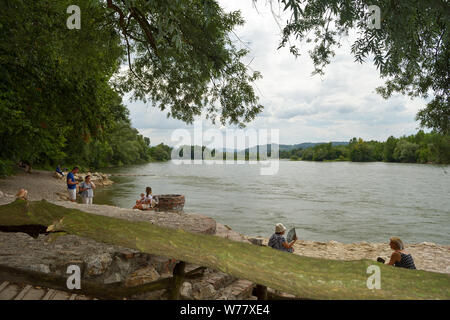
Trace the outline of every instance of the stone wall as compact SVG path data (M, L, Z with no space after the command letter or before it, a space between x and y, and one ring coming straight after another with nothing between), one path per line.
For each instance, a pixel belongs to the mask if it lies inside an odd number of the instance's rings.
M154 198L157 198L158 202L157 206L155 207L155 211L173 211L180 212L183 210L185 202L185 197L182 195L165 194L163 195L154 195Z
M16 232L0 232L0 265L49 274L53 274L64 277L68 277L67 272L68 265L79 265L81 272L81 283L85 280L102 284L108 284L121 282L126 286L136 286L172 276L173 270L178 261L165 257L157 256L117 246L109 245L72 235L61 234L41 235L36 239L24 233ZM254 285L248 281L239 280L227 274L209 269L205 269L204 275L200 278L185 281L182 287L181 294L183 299L242 299L249 298ZM132 299L167 299L168 293L166 289L133 296ZM187 272L199 267L188 263L185 268Z

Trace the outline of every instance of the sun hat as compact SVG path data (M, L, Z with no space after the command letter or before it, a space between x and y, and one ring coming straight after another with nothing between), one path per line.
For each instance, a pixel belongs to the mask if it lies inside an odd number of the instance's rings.
M286 227L281 223L277 223L275 227L275 233L280 233L284 231L286 231Z

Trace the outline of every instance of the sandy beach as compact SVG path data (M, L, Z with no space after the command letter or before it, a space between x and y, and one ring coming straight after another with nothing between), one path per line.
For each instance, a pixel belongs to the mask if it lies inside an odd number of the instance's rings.
M14 201L16 192L22 188L28 190L28 198L31 200L38 200L45 199L52 202L60 204L67 194L65 180L58 179L54 177L54 172L35 170L32 174L28 174L21 172L14 176L8 177L0 180L0 205ZM300 240L295 245L295 254L313 257L340 260L352 260L367 259L376 260L378 256L387 260L391 253L388 243L377 243L360 242L347 244L334 241L324 242ZM424 242L413 244L406 244L406 251L413 255L417 269L450 274L450 246L437 244L429 242ZM110 206L96 205L89 209L98 210L102 210L102 206L107 210L111 210ZM234 236L229 238L237 240L235 231ZM267 244L267 239L263 239L263 244ZM104 184L101 182L96 184L100 186ZM102 179L100 173L98 178ZM83 205L79 205L81 210ZM246 235L241 235L243 239ZM106 185L111 182L105 182Z

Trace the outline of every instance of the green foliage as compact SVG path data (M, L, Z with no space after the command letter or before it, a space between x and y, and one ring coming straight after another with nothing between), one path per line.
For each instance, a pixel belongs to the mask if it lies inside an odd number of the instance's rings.
M396 137L390 136L386 141L384 145L383 152L383 160L389 162L393 162L394 160L394 152L396 147L397 141Z
M404 162L415 163L417 158L416 153L418 150L418 145L405 140L400 140L397 144L393 155L394 159L395 159L400 162Z
M305 149L296 149L280 152L280 158L295 160L299 159L313 161L347 160L357 162L379 161L394 162L423 163L450 164L450 135L444 135L436 132L426 133L419 131L416 135L404 136L397 139L391 135L385 142L371 141L365 141L360 138L355 138L351 139L348 145L338 145L334 146L330 143L321 144Z
M153 1L141 0L127 1L107 0L107 5L114 13L116 30L120 30L126 44L129 69L126 75L120 77L120 88L125 92L132 91L134 98L145 101L149 99L162 110L168 109L171 117L187 122L192 122L195 116L206 110L206 115L214 122L218 116L222 124L229 123L243 125L253 119L262 109L254 92L253 82L261 76L259 72L252 72L240 61L249 52L244 49L238 49L229 35L236 26L242 25L244 21L239 12L225 13L216 0L191 0L177 1L157 0Z
M106 7L87 0L78 2L82 13L82 26L80 30L70 30L66 27L67 7L73 3L69 0L53 1L17 1L7 0L0 3L0 116L0 159L7 159L15 162L25 160L39 167L53 167L57 164L74 164L95 168L109 165L128 164L152 160L149 139L141 136L131 127L127 111L117 90L112 87L113 76L118 70L125 52L119 33L113 26L115 21ZM5 165L0 163L1 174L8 173Z
M447 0L412 0L408 1L372 0L278 0L284 8L292 13L284 28L280 47L290 44L291 37L299 41L314 42L315 46L309 53L315 66L315 73L323 74L324 67L330 63L335 53L335 48L340 46L344 35L355 29L358 37L350 49L356 61L362 63L367 57L372 57L381 77L385 79L385 86L376 90L386 99L396 92L415 97L428 97L431 93L432 99L416 116L422 125L448 135L450 127L450 48L450 6ZM381 24L379 29L373 28L367 23L371 14L367 8L372 5L376 5L380 8ZM300 55L299 50L295 44L290 46L290 51L295 55Z
M6 160L0 159L0 177L8 176L12 174L13 172L13 162L9 160Z
M168 146L161 143L161 144L158 145L150 149L150 157L155 161L166 161L171 159L171 152L172 148Z
M353 138L348 145L349 149L349 157L351 161L358 162L378 161L382 160L382 154L383 148L381 147L379 142L373 141L366 142L359 138L360 139Z

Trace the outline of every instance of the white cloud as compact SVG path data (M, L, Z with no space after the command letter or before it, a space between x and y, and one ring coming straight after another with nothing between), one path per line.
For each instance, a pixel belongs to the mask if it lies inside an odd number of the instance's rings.
M414 116L424 103L421 99L411 100L407 97L397 96L385 101L375 92L375 88L383 84L370 60L363 65L354 62L354 58L350 54L351 36L344 38L342 47L338 49L332 63L326 68L324 76L311 76L313 66L306 47L302 47L302 57L295 59L285 47L277 51L280 39L280 31L268 7L262 2L258 2L257 11L253 6L252 1L232 0L220 0L221 4L226 11L241 10L243 16L246 21L245 25L234 30L241 40L236 39L237 43L243 42L251 49L245 63L251 62L250 67L261 72L264 77L257 82L257 92L265 109L248 127L257 129L264 128L280 128L280 143L291 144L309 141L313 142L335 140L346 141L354 137L361 137L368 140L372 139L383 140L390 135L414 134L418 126ZM173 145L170 139L172 131L178 128L193 128L178 120L166 118L167 113L141 102L125 102L129 108L133 125L143 134L150 137L153 145L162 142ZM205 128L211 127L208 123Z

